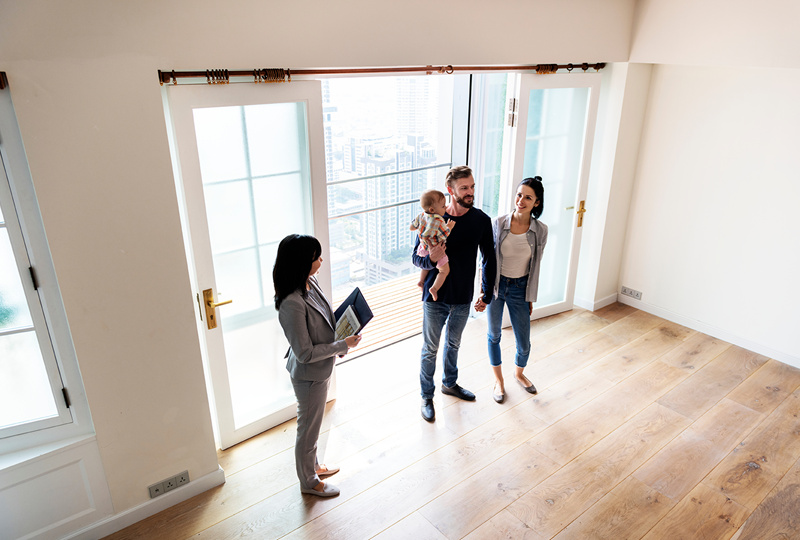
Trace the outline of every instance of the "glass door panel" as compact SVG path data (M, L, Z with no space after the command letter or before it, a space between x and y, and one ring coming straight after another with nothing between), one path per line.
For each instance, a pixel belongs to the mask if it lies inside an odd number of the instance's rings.
M509 176L509 156L512 145L512 128L507 121L507 108L508 98L514 98L518 74L493 73L472 75L472 98L470 110L471 121L470 146L469 153L477 187L476 194L477 206L493 219L505 212L503 188L508 186L503 180Z
M582 230L578 225L577 210L586 193L599 90L600 76L594 75L522 75L519 96L519 113L515 146L514 177L509 190L512 196L522 178L541 176L544 187L544 210L540 220L548 226L548 239L541 264L538 298L534 306L533 319L572 309L579 248Z
M287 233L312 234L310 192L303 187L310 184L305 102L194 109L193 113L217 292L220 301L229 298L235 299L234 303L219 310L218 319L221 326L232 402L234 428L238 429L294 403L293 388L280 360L288 347L278 321L272 298L274 291L271 274L278 243ZM231 162L230 170L219 166Z
M542 264L537 307L565 301L567 293L567 282L574 223L574 212L566 208L574 205L578 188L589 93L589 88L558 88L554 89L530 89L528 99L528 109L523 168L523 178L541 175L545 191L545 207L540 220L548 226L547 256L543 258Z
M312 80L265 88L244 84L221 93L212 88L172 87L168 89L180 167L192 253L200 300L205 289L212 288L215 302L234 301L215 310L219 328L210 329L202 322L222 447L226 448L292 417L295 413L295 399L284 357L289 347L274 310L272 272L279 242L290 233L315 235L324 247L328 244L325 193L325 173L320 84ZM324 290L330 295L330 265L324 264L319 278Z

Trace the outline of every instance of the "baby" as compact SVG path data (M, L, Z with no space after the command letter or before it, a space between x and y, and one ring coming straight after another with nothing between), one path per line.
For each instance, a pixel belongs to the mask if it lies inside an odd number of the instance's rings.
M430 249L440 244L444 244L455 223L451 220L444 221L445 205L446 201L445 196L442 192L435 190L427 190L421 196L420 203L424 211L413 220L410 226L410 231L418 231L420 243L417 252L420 257L428 256ZM431 296L435 302L438 298L438 292L450 271L448 258L446 255L437 261L438 274L429 290ZM418 286L422 289L429 270L422 270Z

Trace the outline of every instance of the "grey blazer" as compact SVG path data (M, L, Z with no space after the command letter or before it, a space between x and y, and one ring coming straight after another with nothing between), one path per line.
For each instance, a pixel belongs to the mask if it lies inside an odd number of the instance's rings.
M531 219L531 223L526 235L529 244L531 248L531 256L526 293L526 302L533 302L537 301L540 265L548 234L548 226L535 219ZM502 257L500 249L501 243L510 231L511 213L497 218L493 221L493 230L495 243L497 270L493 294L497 297L502 264Z
M303 297L299 291L295 291L283 300L278 313L279 321L290 346L287 356L286 368L293 379L309 381L323 381L331 376L335 362L335 356L345 354L348 349L345 340L335 341L334 326L335 322L333 309L318 284L316 278L312 277L308 281L324 300L326 309L324 313Z

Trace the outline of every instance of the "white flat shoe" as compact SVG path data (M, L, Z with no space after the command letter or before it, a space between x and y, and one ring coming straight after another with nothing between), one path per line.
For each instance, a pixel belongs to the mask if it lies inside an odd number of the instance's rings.
M340 495L340 490L335 486L328 483L323 483L323 491L318 491L312 488L301 488L301 492L307 494L313 495L321 497L334 497Z

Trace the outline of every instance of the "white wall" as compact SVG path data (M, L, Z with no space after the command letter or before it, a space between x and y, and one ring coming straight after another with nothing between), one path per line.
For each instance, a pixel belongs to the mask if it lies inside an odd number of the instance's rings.
M800 1L791 0L638 0L631 43L630 62L692 65L800 68L800 33L797 29L797 22L800 18Z
M646 106L652 66L648 64L614 63L604 68L599 106L597 127L586 202L587 206L576 288L576 304L594 310L614 302L617 298L620 264L628 222L628 213L639 149L639 144Z
M643 292L643 303L668 316L702 325L713 333L793 365L800 366L800 279L800 252L797 240L796 202L800 199L800 167L797 160L800 143L800 70L777 69L669 66L654 66L619 283Z
M188 279L157 75L157 69L372 66L432 64L507 64L627 60L634 0L498 1L431 2L415 0L400 5L353 0L333 3L320 0L273 2L239 0L223 3L172 1L131 2L36 0L4 0L0 20L0 69L7 73L85 385L115 511L120 512L147 501L147 485L188 468L193 478L214 472L217 465L195 326L195 305Z

